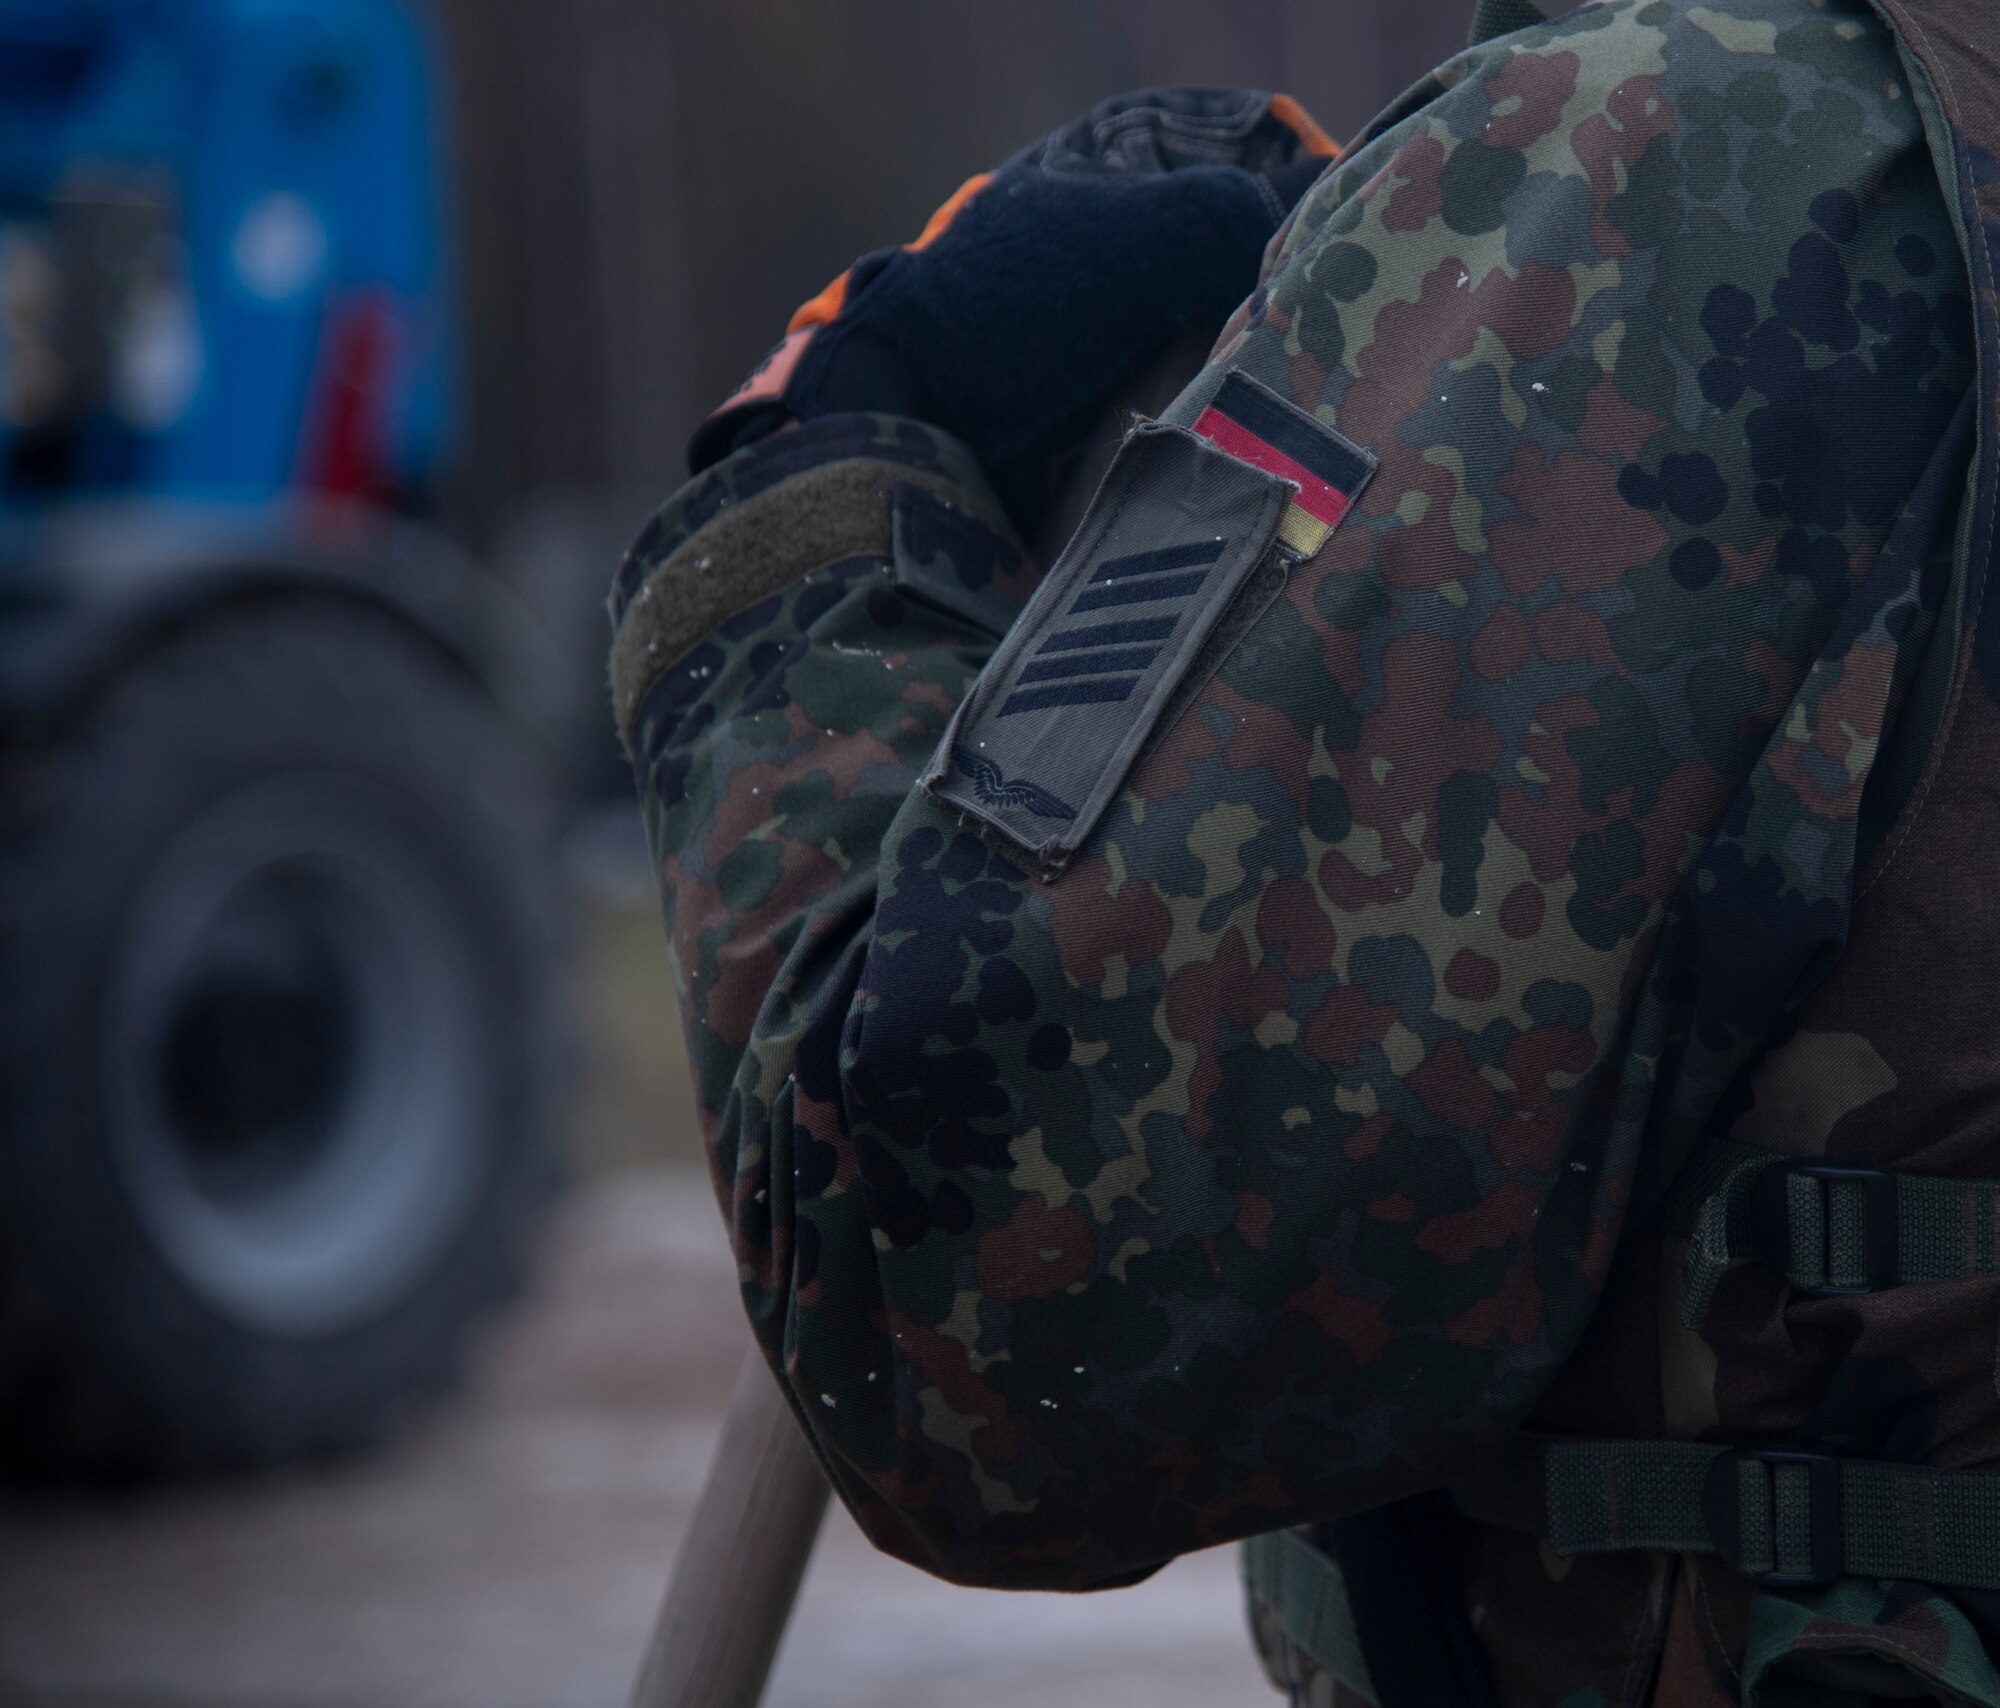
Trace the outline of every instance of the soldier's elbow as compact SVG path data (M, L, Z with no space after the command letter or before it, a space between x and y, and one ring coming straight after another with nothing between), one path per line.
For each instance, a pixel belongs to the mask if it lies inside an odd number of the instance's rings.
M1036 1523L1033 1511L1008 1513L1005 1522L971 1526L941 1503L921 1498L890 1503L871 1487L859 1493L837 1484L842 1501L867 1539L877 1549L943 1581L966 1588L1072 1593L1124 1587L1150 1576L1164 1560L1135 1565L1105 1560L1100 1550L1081 1548L1074 1534L1060 1535Z

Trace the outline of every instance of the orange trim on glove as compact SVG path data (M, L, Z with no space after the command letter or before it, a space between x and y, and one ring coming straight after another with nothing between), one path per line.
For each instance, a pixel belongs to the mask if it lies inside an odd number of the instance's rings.
M1294 134L1308 153L1321 158L1338 158L1342 152L1340 147L1323 131L1299 102L1288 94L1279 93L1272 96L1269 105L1269 113Z
M1298 138L1301 145L1313 157L1336 159L1342 151L1294 97L1281 93L1271 96L1268 108L1269 114ZM901 247L910 252L921 252L938 239L967 204L991 182L993 173L978 173L964 181L952 195L932 213L917 239ZM785 330L790 334L833 322L844 306L850 274L845 270L824 289L796 309Z
M992 173L979 173L968 179L941 205L932 213L917 239L902 246L907 252L920 252L937 240L959 213L992 179ZM844 307L850 272L844 270L834 281L796 310L787 326L788 334L831 323Z
M790 333L766 355L749 377L706 418L712 420L729 412L755 403L780 402L790 377L810 339L811 328Z

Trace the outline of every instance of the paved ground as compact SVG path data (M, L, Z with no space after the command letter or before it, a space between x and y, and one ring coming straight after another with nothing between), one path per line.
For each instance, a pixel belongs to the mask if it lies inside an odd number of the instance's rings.
M9 1708L619 1708L712 1443L744 1338L712 1205L669 1121L634 1141L635 1109L671 1108L682 1074L659 1024L657 926L622 909L596 921L581 1012L616 1047L595 1065L579 1122L588 1177L556 1218L533 1294L473 1349L465 1387L373 1461L106 1500L68 1498L0 1504L0 1703ZM875 1554L837 1511L823 1536L768 1700L771 1708L1275 1708L1243 1640L1232 1555L1186 1559L1137 1589L1098 1597L1002 1596L951 1589Z

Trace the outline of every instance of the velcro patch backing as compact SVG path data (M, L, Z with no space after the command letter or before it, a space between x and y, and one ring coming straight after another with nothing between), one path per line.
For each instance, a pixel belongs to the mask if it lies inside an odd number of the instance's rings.
M935 799L988 827L1036 858L1047 872L1060 870L1108 807L1220 618L1269 550L1300 491L1300 485L1178 428L1146 424L1123 443L1077 532L954 716L922 785Z

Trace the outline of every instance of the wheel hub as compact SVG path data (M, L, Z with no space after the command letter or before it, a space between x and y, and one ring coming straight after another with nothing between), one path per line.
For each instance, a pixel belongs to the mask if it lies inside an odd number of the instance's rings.
M209 1304L247 1329L291 1338L339 1333L389 1307L438 1261L470 1212L495 1115L495 1069L483 1056L488 997L462 912L424 846L419 825L393 797L344 777L312 775L268 779L201 811L165 852L128 910L107 988L103 1095L112 1146L133 1209L166 1263Z

